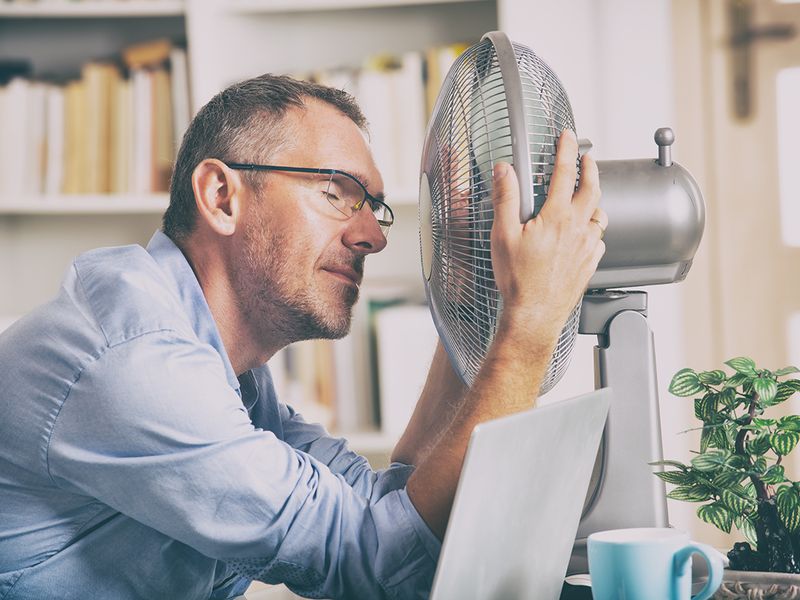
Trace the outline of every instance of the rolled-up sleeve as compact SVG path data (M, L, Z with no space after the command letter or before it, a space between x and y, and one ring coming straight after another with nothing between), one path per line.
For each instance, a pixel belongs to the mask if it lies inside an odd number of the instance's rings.
M282 582L302 596L334 598L403 598L428 597L440 545L412 506L404 487L411 468L400 464L377 474L359 466L349 476L320 459L254 427L238 395L227 383L223 364L214 348L169 332L148 333L107 349L80 371L54 420L43 454L52 479L59 486L95 498L118 511L213 558L222 559L241 574L270 583Z

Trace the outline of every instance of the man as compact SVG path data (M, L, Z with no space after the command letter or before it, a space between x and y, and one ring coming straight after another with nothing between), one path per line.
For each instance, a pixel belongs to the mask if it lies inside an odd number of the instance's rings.
M0 342L0 598L227 598L242 592L252 579L279 583L311 597L378 598L425 597L429 590L469 435L476 423L531 407L559 332L603 254L604 213L598 209L597 171L591 159L583 158L581 182L575 194L577 144L571 135L562 136L548 201L538 217L523 226L518 221L518 183L509 165L495 168L495 222L492 234L493 266L505 306L495 342L472 389L464 390L439 347L419 404L386 472L373 473L365 461L277 400L265 362L279 349L296 340L346 335L367 255L383 250L392 215L383 202L382 183L363 134L364 118L346 93L281 77L263 76L230 87L209 102L192 122L178 155L164 227L147 245L94 250L75 259L56 298L9 328Z

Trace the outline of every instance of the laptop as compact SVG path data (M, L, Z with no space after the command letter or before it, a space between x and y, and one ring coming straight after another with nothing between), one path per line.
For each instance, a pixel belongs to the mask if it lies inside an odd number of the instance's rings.
M611 389L605 388L597 391L484 423L476 427L471 436L431 592L430 600L515 600L525 598L540 600L557 600L560 596L612 396Z

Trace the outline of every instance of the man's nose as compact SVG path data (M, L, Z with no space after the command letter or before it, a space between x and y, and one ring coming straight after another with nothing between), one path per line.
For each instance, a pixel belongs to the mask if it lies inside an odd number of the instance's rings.
M365 205L348 220L346 229L343 236L344 242L346 246L365 255L380 252L386 247L387 240L369 206Z

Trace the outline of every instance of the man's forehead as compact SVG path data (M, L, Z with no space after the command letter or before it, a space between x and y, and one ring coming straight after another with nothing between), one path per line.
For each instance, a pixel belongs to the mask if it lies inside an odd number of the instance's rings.
M370 186L370 191L383 191L383 182L372 155L366 133L357 126L350 118L333 105L314 99L308 99L303 107L292 107L285 113L285 125L291 130L289 135L290 141L279 154L280 160L293 161L293 166L303 166L340 169L353 175Z

